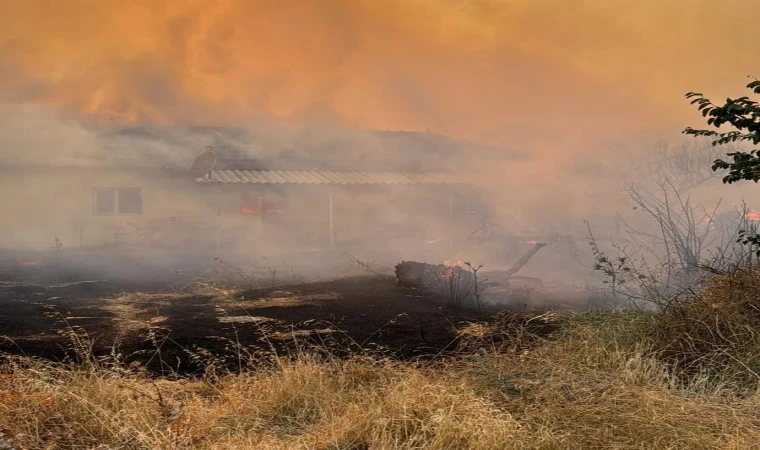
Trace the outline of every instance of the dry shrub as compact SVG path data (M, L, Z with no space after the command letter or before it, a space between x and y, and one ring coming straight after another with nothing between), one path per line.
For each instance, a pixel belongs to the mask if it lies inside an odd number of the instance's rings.
M710 386L728 388L749 393L754 392L760 384L760 296L760 271L742 269L703 281L703 289L687 301L669 305L660 315L651 333L654 352L672 367L683 380L689 383L697 382Z

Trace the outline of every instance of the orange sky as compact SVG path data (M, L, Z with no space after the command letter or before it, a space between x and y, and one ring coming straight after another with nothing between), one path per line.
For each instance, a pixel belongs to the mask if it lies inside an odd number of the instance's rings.
M305 123L329 122L364 128L395 129L425 129L504 146L578 145L580 140L648 127L677 132L686 125L699 125L699 117L682 97L687 90L699 90L718 97L745 95L746 75L760 75L760 29L755 22L760 13L758 0L725 0L717 3L700 0L373 0L141 0L119 1L87 0L0 0L0 103L57 105L85 116L116 123L239 124L260 115Z

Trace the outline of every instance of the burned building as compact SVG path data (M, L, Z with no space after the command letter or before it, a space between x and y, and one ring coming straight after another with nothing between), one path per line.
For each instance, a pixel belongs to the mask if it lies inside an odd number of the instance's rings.
M432 133L376 132L357 134L360 138L336 140L301 137L300 141L275 151L249 144L247 138L216 130L201 130L208 139L185 138L191 142L209 144L200 153L187 142L164 144L165 137L140 128L118 132L123 145L111 148L113 158L75 167L45 166L1 168L0 197L9 207L0 224L3 231L0 241L1 248L48 250L58 241L66 248L138 247L182 251L192 250L220 254L240 252L270 253L282 249L315 249L352 247L406 248L465 234L477 225L479 205L476 191L468 186L467 166L462 161L468 145ZM173 150L170 158L152 150L160 147L184 148L182 153Z

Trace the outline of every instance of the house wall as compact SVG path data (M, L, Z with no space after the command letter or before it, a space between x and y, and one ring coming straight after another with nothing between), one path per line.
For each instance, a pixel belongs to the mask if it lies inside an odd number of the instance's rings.
M66 248L113 246L144 246L178 248L186 251L220 249L225 253L270 252L275 247L300 242L325 246L327 235L327 199L324 187L306 186L246 186L197 184L195 180L196 174L158 170L69 169L38 169L0 169L0 204L5 205L5 214L0 215L0 248L32 250L52 250L57 236ZM140 187L142 195L142 212L138 214L97 214L94 208L94 189ZM273 202L283 209L284 214L242 215L242 194L245 190Z
M56 236L68 248L115 244L119 239L125 244L146 229L156 228L164 222L171 223L175 218L202 223L213 222L212 218L215 213L213 196L209 190L199 189L189 174L172 174L162 171L116 170L94 169L26 169L22 170L3 170L0 174L0 204L6 205L5 212L0 218L0 246L7 248L43 250L53 248ZM142 214L95 214L94 209L93 189L98 188L115 188L120 187L139 187L142 192Z
M454 198L459 199L452 206L451 214L455 220L450 221L449 188L414 185L280 185L267 187L246 187L262 191L265 199L269 194L276 199L275 203L281 207L281 212L265 216L263 231L266 243L273 243L279 246L296 245L306 248L323 248L330 243L330 197L333 209L332 220L333 235L336 246L350 246L387 247L404 240L421 244L428 240L443 239L452 234L462 234L462 230L451 230L453 224L466 229L470 225L461 223L466 213L466 205L459 194L455 193Z
M332 198L332 224L334 243L337 247L356 246L383 248L405 240L423 245L425 241L443 239L452 234L461 235L471 231L472 223L462 223L462 219L468 219L466 198L455 192L456 201L451 212L461 230L452 231L449 216L449 190L443 187L384 185L329 185L295 184L266 185L256 184L224 184L210 187L218 189L222 204L221 227L223 231L222 248L227 249L247 244L246 250L264 255L288 251L319 250L330 246L330 199ZM265 212L248 216L241 214L241 199L245 192L252 200L261 197ZM246 233L245 238L241 238L241 233Z
M66 248L116 246L136 246L187 250L206 250L223 254L242 253L269 255L282 250L324 249L330 245L330 195L333 200L333 231L336 245L361 245L383 247L392 239L405 238L422 243L426 240L446 238L450 233L448 218L448 195L446 189L420 186L238 185L196 184L194 174L151 170L60 169L0 170L0 204L6 205L5 214L0 215L0 248L43 250L53 250L56 236ZM94 210L94 188L138 187L142 193L142 214L97 214ZM260 214L242 214L243 192L262 197L271 210ZM455 214L461 219L465 206L458 203Z

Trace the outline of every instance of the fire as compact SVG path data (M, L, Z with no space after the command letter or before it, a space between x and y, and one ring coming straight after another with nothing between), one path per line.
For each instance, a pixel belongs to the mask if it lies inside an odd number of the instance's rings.
M756 212L747 212L745 215L746 219L749 221L760 221L760 213Z
M527 244L534 245L539 243L539 241L534 240L530 240L528 241L519 241L519 243L523 244Z
M427 243L425 244L434 244L439 242L442 240L439 238L435 239L429 240L424 241Z
M449 259L444 261L443 264L448 267L467 267L463 258L465 254L460 252L456 254L456 255Z

